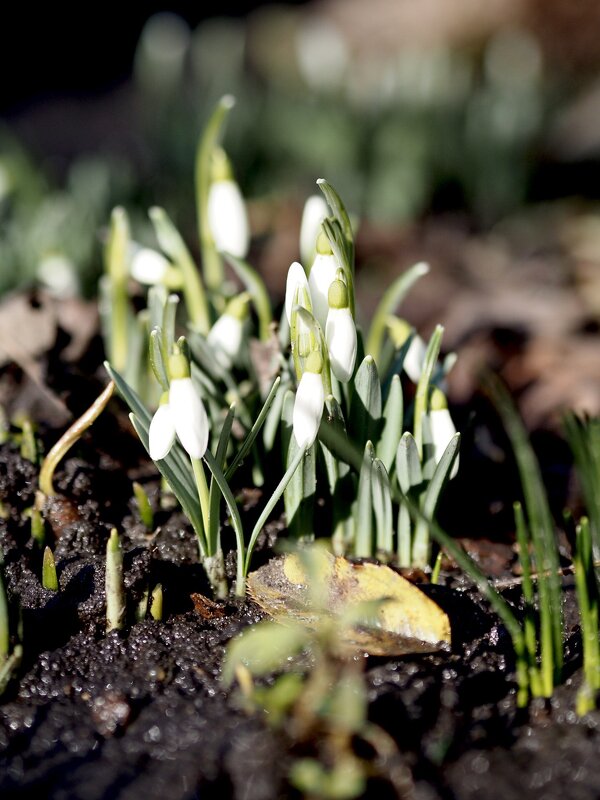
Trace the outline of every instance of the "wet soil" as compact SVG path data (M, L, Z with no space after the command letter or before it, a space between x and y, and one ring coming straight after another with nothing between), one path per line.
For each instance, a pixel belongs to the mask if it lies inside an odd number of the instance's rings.
M122 434L118 444L129 452L127 465L118 464L113 453L94 450L85 443L59 470L55 484L60 494L46 509L48 539L55 548L60 587L57 593L41 588L41 549L32 539L24 512L33 502L38 470L9 443L0 448L0 497L4 506L0 532L6 587L15 618L19 607L24 660L0 701L0 797L36 797L93 800L104 798L241 798L255 800L297 796L286 782L293 745L284 729L272 730L263 714L244 711L235 692L220 681L225 644L246 625L261 618L261 611L249 601L222 605L212 613L195 611L192 593L209 593L196 557L194 534L180 512L158 507L158 482L133 440ZM582 658L571 581L565 578L564 596L567 627L565 683L550 704L535 705L527 712L516 710L512 648L506 632L475 592L457 573L445 572L443 584L426 589L447 612L452 622L453 652L395 658L365 658L370 719L395 739L397 752L368 786L366 796L469 800L476 798L597 798L600 785L593 765L600 750L599 711L577 720L574 708ZM116 523L123 532L128 618L125 630L105 634L104 553L109 530ZM155 532L148 533L137 517L131 497L131 478L143 479L157 513ZM135 619L135 611L147 588L162 583L165 599L163 620ZM507 566L508 546L499 544L495 556ZM518 608L518 586L506 592ZM107 417L108 428L118 423Z

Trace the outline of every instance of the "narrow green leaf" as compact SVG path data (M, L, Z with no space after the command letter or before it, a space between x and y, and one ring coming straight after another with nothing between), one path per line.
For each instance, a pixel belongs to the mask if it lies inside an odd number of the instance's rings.
M372 473L372 485L373 507L375 518L377 551L391 557L393 548L393 533L392 506L389 476L382 461L376 457L373 462Z
M269 340L271 335L272 311L269 295L263 280L255 269L245 261L229 253L222 253L247 289L251 297L256 310L259 324L259 336L261 340L265 342Z
M419 453L422 454L423 446L422 421L423 415L428 411L428 404L429 390L434 370L438 360L444 328L440 325L437 325L429 341L421 374L417 387L415 399L414 422L413 431Z
M265 421L279 389L281 378L278 376L275 380L263 405L261 410L254 423L243 442L237 454L226 472L226 479L229 481L252 447Z
M422 506L424 519L433 519L437 505L443 489L449 479L450 474L458 453L458 449L460 441L460 434L456 433L449 442L439 462L423 496ZM413 565L423 568L429 563L430 551L429 531L427 525L423 520L419 520L416 526L413 545Z
M393 375L388 396L384 408L383 415L384 419L382 433L376 449L378 458L380 458L389 474L393 467L403 427L403 395L401 381L399 375Z
M173 456L174 446L168 456L164 459L154 462L159 471L167 481L194 529L197 534L202 557L206 552L206 543L203 538L204 534L204 527L200 505L196 490L190 474L190 483L182 477L180 469L178 469ZM135 414L131 413L130 417L132 424L145 448L149 452L148 433L148 428Z
M408 494L413 487L419 487L422 483L423 479L420 461L416 442L413 436L410 432L405 432L402 436L397 449L396 458L396 474L399 485L403 494Z
M149 349L149 358L151 367L153 372L163 391L164 392L168 391L169 385L165 361L165 355L161 347L162 337L160 328L156 328L150 332Z
M236 586L236 594L242 597L245 593L245 571L246 559L243 526L240 514L234 497L227 481L219 465L208 449L203 458L215 480L225 500L230 516L236 539L237 561Z
M373 530L373 493L372 489L373 479L373 461L375 454L372 443L368 441L365 447L359 479L355 520L356 534L354 554L358 557L372 557L374 553Z
M354 379L354 389L351 400L348 424L351 432L352 439L362 446L369 440L378 442L381 431L381 419L382 409L381 386L376 364L372 357L367 355L359 366Z
M252 553L257 539L263 527L276 504L284 492L287 485L301 462L304 455L302 451L298 449L294 461L288 467L286 472L273 493L262 512L252 532L248 546L246 558L245 575L248 572Z
M538 582L541 636L541 666L544 696L551 697L554 685L560 682L563 661L561 589L558 550L553 521L538 464L523 424L507 391L498 378L488 373L484 379L484 387L491 397L499 413L512 444L524 493L526 510L533 543Z
M209 528L207 533L209 545L209 551L212 553L216 552L218 544L220 524L220 490L213 474L211 477L209 493ZM223 424L218 443L215 458L217 464L222 471L225 465L225 461L235 414L235 407L233 404L229 409Z
M347 241L353 242L353 232L350 219L346 209L339 195L332 185L325 179L321 178L317 180L317 184L323 193L327 202L340 225Z
M379 363L388 316L392 315L417 280L429 272L429 266L422 261L413 266L397 278L386 291L373 316L366 343L366 352L371 355Z
M162 249L166 254L181 271L183 282L182 288L191 326L202 333L207 334L210 328L210 318L205 289L197 267L182 237L164 209L157 207L152 207L149 213L159 243Z

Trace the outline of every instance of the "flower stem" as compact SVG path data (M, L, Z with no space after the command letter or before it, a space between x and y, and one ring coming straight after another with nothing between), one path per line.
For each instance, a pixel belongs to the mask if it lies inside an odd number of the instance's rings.
M211 551L211 544L208 537L210 514L209 489L207 483L203 465L200 459L191 458L192 465L200 504L204 529L203 534L206 546L206 551L207 555L214 555Z

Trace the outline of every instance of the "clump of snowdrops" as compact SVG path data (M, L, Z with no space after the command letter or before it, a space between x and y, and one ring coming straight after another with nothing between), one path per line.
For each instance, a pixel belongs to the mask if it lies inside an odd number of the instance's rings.
M149 210L157 245L144 247L133 239L124 209L114 210L106 255L106 272L101 284L102 312L108 358L107 369L130 408L133 426L197 533L200 558L217 596L229 592L223 552L223 500L235 538L237 557L235 592L242 596L257 537L283 496L289 536L302 542L328 536L336 554L393 560L401 566L428 566L431 556L429 525L444 486L457 469L459 435L455 432L444 394L444 380L453 358L439 359L443 329L438 326L427 344L396 311L407 291L429 268L419 263L398 277L382 298L365 336L356 320L353 225L341 199L326 179L316 181L322 194L307 199L300 234L301 260L288 267L284 312L278 325L262 277L246 262L251 238L245 205L220 139L233 98L223 97L209 121L198 148L195 173L201 270L176 226L161 207ZM245 461L257 486L264 483L264 466L282 463L281 476L252 529L246 531L235 496L235 473ZM135 312L129 289L148 286L143 310ZM238 283L230 282L224 265L229 265Z

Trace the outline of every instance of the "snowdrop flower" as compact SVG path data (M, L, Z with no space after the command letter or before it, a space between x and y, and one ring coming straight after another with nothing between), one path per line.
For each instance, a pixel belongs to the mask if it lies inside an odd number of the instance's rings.
M429 422L431 438L434 450L434 458L436 465L440 461L445 450L450 441L456 432L456 429L449 412L446 399L444 394L439 388L434 388L430 401ZM450 475L451 479L455 477L458 471L459 461L459 457L457 456Z
M326 338L332 370L337 379L344 383L349 381L354 371L357 349L357 337L355 323L349 308L348 289L342 280L337 279L331 283L328 293L328 300L329 310L326 323Z
M328 296L329 287L337 276L337 271L340 267L333 253L328 238L322 230L317 240L317 252L310 271L308 280L313 308L313 314L323 329L325 329L327 317L329 311Z
M424 364L427 347L422 338L415 332L410 344L403 363L403 369L413 383L418 384ZM404 320L394 317L388 321L388 325L395 347L400 348L402 347L413 330L409 323Z
M53 253L43 257L37 267L36 276L39 281L49 293L56 297L64 298L78 296L80 289L76 268L72 261L66 256L59 253Z
M208 334L207 340L213 352L215 359L220 366L228 370L239 361L243 341L244 323L248 315L248 301L250 297L248 293L243 293L229 301L224 312L214 324Z
M300 263L296 261L290 265L288 272L286 281L285 304L285 312L288 323L291 327L291 321L292 311L295 304L301 305L311 310L310 293L308 282L305 271Z
M313 351L306 360L305 369L297 389L292 418L293 434L299 448L306 450L311 447L316 438L324 408L325 396L321 373L323 366L322 356L317 351Z
M208 203L208 224L217 250L230 253L239 258L245 258L249 248L249 225L244 201L238 185L233 178L231 169L227 157L223 151L218 150L213 167L213 180L209 188Z
M313 195L308 198L305 203L302 216L300 232L300 253L302 262L306 264L311 263L315 255L315 244L318 236L321 230L321 225L323 221L328 215L328 206L322 195Z
M153 460L164 458L169 452L177 435L186 452L194 459L200 459L206 451L208 443L209 427L208 418L201 399L196 390L191 379L188 360L179 352L169 359L170 384L168 393L163 394L160 405L152 419L149 430L149 452Z
M163 282L171 268L171 265L167 258L157 251L150 248L142 247L137 249L131 261L130 268L130 272L133 278L140 283L146 285L156 285Z

